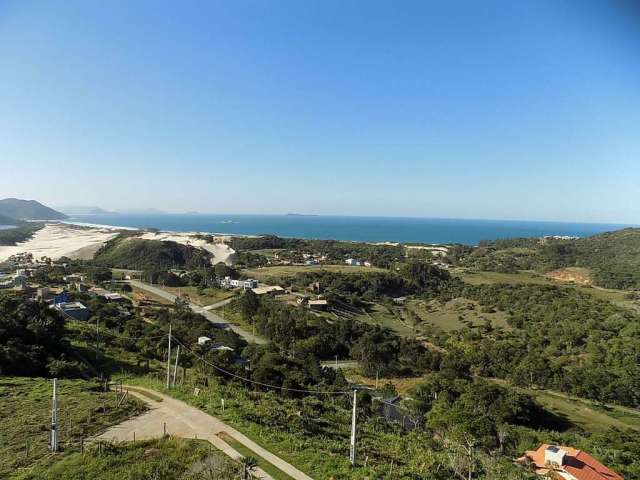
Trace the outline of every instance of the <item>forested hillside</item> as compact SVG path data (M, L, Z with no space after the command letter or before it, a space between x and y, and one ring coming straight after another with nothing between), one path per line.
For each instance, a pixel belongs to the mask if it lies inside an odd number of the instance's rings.
M475 269L502 272L533 269L543 273L556 269L568 267L582 267L590 269L594 284L607 288L624 289L640 289L640 229L629 228L574 240L566 240L512 239L482 242L478 248L460 247L453 248L450 258L454 264Z
M93 261L94 265L153 271L164 270L172 268L201 268L210 264L210 256L208 252L198 248L169 241L145 240L126 236L118 237L104 245L97 253Z

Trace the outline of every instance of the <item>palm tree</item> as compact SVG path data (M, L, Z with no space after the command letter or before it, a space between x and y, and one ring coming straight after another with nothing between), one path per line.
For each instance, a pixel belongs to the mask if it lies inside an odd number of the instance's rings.
M243 475L243 479L246 480L249 478L251 478L254 471L258 467L257 458L250 456L245 456L247 457L242 457L241 461Z

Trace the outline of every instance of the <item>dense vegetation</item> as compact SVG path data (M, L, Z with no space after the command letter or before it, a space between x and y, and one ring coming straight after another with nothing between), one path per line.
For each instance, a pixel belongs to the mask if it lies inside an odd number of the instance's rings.
M447 298L460 296L478 301L486 311L500 310L508 313L509 330L495 329L487 325L482 330L464 331L449 339L448 344L462 346L464 357L479 375L510 379L517 384L546 386L602 401L612 401L634 406L640 406L640 318L636 313L570 288L552 286L495 284L497 285L457 286L444 294Z
M109 242L98 251L93 261L95 265L129 269L155 271L181 267L191 269L200 268L210 265L210 255L202 249L169 241L144 240L125 236L121 236Z
M78 374L78 364L64 358L70 352L68 344L64 341L64 328L65 322L59 313L42 304L34 302L26 302L22 297L0 296L0 375L14 375L43 376L54 375L59 373Z
M640 289L640 229L629 228L617 231L605 233L575 240L565 240L513 239L482 242L477 249L460 246L453 248L449 258L454 264L481 270L504 272L533 269L542 272L568 267L587 267L592 273L592 278L595 284L606 288L627 289Z
M302 252L326 257L327 261L341 263L348 258L352 258L369 261L372 265L387 268L404 259L404 248L400 246L351 242L331 240L313 240L280 238L272 235L250 238L242 237L234 237L230 244L233 249L239 251L246 250L281 249L288 250L280 255L285 258L295 261L302 261Z
M399 272L377 272L358 274L349 274L332 272L324 270L300 273L291 279L291 284L300 289L305 289L311 284L318 283L322 292L330 299L348 303L353 305L362 306L369 302L386 297L395 297L412 294L422 294L439 291L452 281L448 272L432 265L414 261L403 265Z
M0 246L8 246L23 242L31 238L36 231L43 227L43 224L37 223L13 222L12 224L17 224L16 228L0 230ZM0 219L0 225L7 223Z

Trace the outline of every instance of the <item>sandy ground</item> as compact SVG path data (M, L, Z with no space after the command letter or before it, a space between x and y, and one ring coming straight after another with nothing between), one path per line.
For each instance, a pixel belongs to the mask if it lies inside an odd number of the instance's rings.
M36 232L31 239L13 246L0 246L0 261L4 261L12 255L19 253L32 253L35 259L45 256L55 260L64 256L74 259L90 259L105 242L115 237L118 233L112 230L103 228L80 228L64 224L48 224Z
M227 236L213 236L214 243L208 243L202 239L196 238L196 233L161 232L157 233L147 232L139 237L148 240L171 241L178 243L195 247L201 248L209 252L213 255L213 263L223 262L228 265L232 265L232 256L235 252L233 249L223 242L227 241L231 238Z

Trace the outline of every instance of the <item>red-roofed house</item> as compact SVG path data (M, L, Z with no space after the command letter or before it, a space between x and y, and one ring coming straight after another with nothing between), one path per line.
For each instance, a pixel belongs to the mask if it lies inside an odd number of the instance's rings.
M524 456L517 460L521 463L529 461L537 474L556 480L625 480L622 476L609 469L585 452L570 447L542 444L537 450L525 452Z

